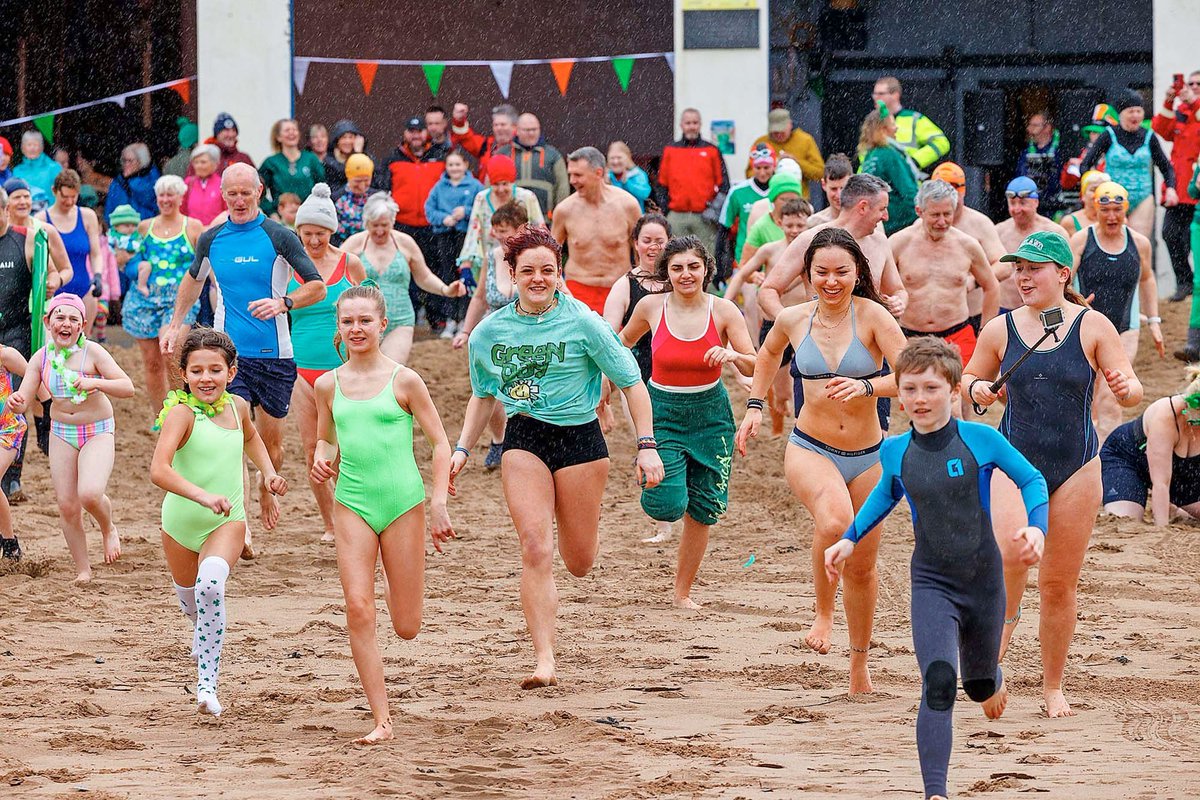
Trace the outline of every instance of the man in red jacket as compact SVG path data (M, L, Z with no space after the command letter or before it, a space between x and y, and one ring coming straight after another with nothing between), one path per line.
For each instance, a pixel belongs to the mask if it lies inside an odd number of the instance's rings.
M469 107L462 102L454 104L450 131L452 146L461 147L478 161L477 177L482 181L486 181L488 160L497 149L511 144L515 136L518 113L515 107L509 104L502 104L492 108L492 135L483 135L473 130L468 120Z
M1189 263L1190 241L1190 226L1196 206L1186 190L1200 151L1200 70L1188 75L1184 86L1176 93L1174 87L1168 88L1163 108L1153 117L1152 126L1155 133L1173 144L1170 157L1176 178L1175 188L1179 198L1178 205L1165 208L1162 235L1167 247L1176 279L1177 289L1170 299L1177 302L1190 297L1193 291L1193 270Z
M380 164L378 185L390 192L400 209L396 217L396 229L413 237L425 257L427 263L431 263L436 247L434 235L424 212L425 200L442 175L450 148L448 142L429 144L424 119L414 116L407 121L403 135L403 142ZM426 295L423 291L418 293L417 306L423 305Z
M698 110L690 107L682 112L680 124L683 138L664 148L658 172L658 181L667 194L666 203L673 234L677 236L696 235L713 253L715 246L718 210L708 211L717 195L728 191L729 181L723 156L715 145L701 138L701 116Z

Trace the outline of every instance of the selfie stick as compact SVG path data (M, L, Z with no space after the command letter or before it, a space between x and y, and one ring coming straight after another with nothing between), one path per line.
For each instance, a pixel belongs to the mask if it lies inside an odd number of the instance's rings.
M987 387L994 393L998 392L1010 378L1014 371L1028 359L1046 339L1052 336L1056 343L1060 341L1057 335L1057 330L1062 323L1061 322L1051 325L1044 325L1044 333L1031 348L1027 348L1026 352L1006 371ZM982 416L986 413L986 409L982 407L972 399L972 404L977 415Z

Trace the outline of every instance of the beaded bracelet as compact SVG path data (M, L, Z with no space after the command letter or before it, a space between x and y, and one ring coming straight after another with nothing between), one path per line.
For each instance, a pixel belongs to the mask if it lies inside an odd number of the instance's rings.
M655 438L650 436L639 437L637 441L637 449L639 450L657 449L657 442Z
M763 411L765 407L765 403L763 399L751 397L746 400L746 409L753 409Z

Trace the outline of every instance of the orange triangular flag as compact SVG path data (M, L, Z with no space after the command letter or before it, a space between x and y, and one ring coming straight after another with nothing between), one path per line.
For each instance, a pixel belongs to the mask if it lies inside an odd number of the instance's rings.
M365 94L369 95L372 87L374 78L379 64L372 62L356 62L356 67L360 77L364 90Z
M573 67L575 63L574 59L551 60L550 65L554 75L562 96L565 96Z
M185 79L172 84L169 88L177 92L186 106L190 101L190 81Z

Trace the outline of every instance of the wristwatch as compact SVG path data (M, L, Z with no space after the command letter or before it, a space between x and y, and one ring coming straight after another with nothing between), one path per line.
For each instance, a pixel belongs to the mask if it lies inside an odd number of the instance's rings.
M281 298L284 304L287 311L293 310L294 303L293 299L289 296L286 295Z

